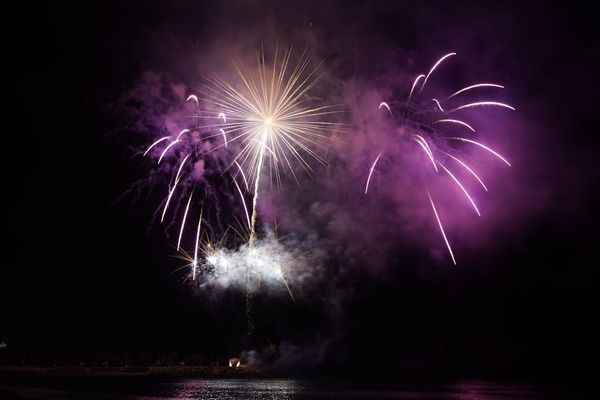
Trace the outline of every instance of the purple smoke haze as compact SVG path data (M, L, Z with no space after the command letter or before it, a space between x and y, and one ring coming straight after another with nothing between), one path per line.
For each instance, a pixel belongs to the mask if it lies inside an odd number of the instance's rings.
M149 161L138 158L150 143L168 134L172 139L189 126L190 105L186 97L197 92L204 75L212 70L228 81L238 81L231 67L231 58L246 65L255 65L255 51L262 46L269 48L277 41L284 47L292 43L297 50L306 47L316 62L324 59L325 76L310 94L316 102L341 105L345 111L334 118L346 125L345 132L332 134L323 155L329 163L326 167L315 165L314 179L301 175L299 187L289 178L280 189L262 185L258 217L264 228L277 222L285 244L316 252L321 259L303 266L303 282L297 282L298 297L322 290L321 297L341 302L352 294L341 285L349 274L365 275L384 280L390 268L398 268L417 257L434 262L435 268L454 268L439 232L423 185L427 184L435 200L459 266L478 267L470 261L501 253L504 239L519 240L519 232L538 216L560 205L568 213L581 197L573 183L568 197L558 194L557 187L567 181L577 182L572 170L563 169L555 132L544 117L551 112L544 94L520 85L536 74L513 56L512 43L519 33L491 32L479 9L451 13L456 20L429 18L424 9L401 6L395 3L340 6L335 2L288 11L276 1L257 8L253 2L214 3L209 21L200 29L185 26L171 30L163 27L149 34L149 70L142 73L138 85L124 95L125 111L131 120L128 129L137 136L132 147L135 163L142 163L143 177L132 188L136 198L150 191L168 193L182 158L179 152L169 153L159 168L155 162L164 147L156 146ZM460 112L478 131L475 138L493 148L509 160L512 168L477 147L461 144L453 148L474 168L490 190L485 193L473 179L453 168L473 196L482 214L479 218L450 179L431 172L431 163L410 139L402 119L394 120L378 105L384 100L392 104L405 98L416 75L427 72L435 61L448 51L459 53L433 73L422 96L438 98L476 82L497 82L507 87L502 90L482 90L459 99L499 100L514 105L517 110L477 108ZM223 148L188 164L181 191L176 194L165 224L168 240L174 243L188 193L195 183L200 189L194 196L194 216L203 202L213 238L220 236L233 217L244 218L237 193L229 180L220 177L232 151ZM259 365L318 361L337 335L316 339L313 345L281 344L278 359L271 359L268 350L246 352L246 357ZM407 11L406 26L389 36L381 15L389 11L398 16ZM205 141L197 136L186 139L208 150L221 143L218 135ZM368 195L363 194L370 166L379 152L383 153L373 175ZM485 16L497 27L510 22L509 15ZM326 308L333 321L344 320L331 300ZM159 204L152 225L159 222L164 204ZM193 237L191 224L185 242L188 250ZM444 131L451 133L459 129L450 127Z

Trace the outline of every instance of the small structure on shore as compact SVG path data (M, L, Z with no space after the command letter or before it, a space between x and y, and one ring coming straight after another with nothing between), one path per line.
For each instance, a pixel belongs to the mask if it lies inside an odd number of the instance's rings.
M241 363L241 359L237 357L234 357L229 359L229 367L232 368L236 368L240 367Z

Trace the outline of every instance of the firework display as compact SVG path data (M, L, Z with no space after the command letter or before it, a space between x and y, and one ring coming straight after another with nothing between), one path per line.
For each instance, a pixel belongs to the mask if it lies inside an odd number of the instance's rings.
M452 170L450 166L452 161L457 168L462 168L480 185L482 190L489 191L484 182L470 165L453 153L455 149L448 145L453 142L466 143L487 152L509 166L512 166L504 157L491 148L476 140L469 138L478 133L471 123L454 116L460 111L478 107L496 107L515 110L512 106L498 101L484 100L461 103L460 95L467 92L489 88L503 90L504 86L494 83L478 83L460 89L442 99L428 98L424 95L427 83L434 72L448 59L457 54L453 52L445 55L436 62L427 73L418 75L412 85L406 100L394 103L390 102L381 102L378 109L385 109L394 122L400 124L405 130L409 139L415 144L414 148L422 153L424 159L428 160L428 166L435 175L446 175L455 185L478 217L482 215L473 196ZM424 181L425 191L438 227L452 261L456 266L456 260L442 222L442 218L426 183ZM463 128L467 137L457 136L448 136L443 129L447 125L453 125ZM371 164L366 181L364 193L368 194L369 187L373 173L381 156L385 152L380 152Z
M323 156L331 133L344 132L333 115L341 111L336 106L324 105L322 100L310 95L322 76L319 65L313 66L306 50L294 59L292 48L282 51L276 46L271 58L262 49L257 53L255 65L235 63L233 78L225 79L216 74L209 74L202 85L185 97L186 119L176 134L160 136L143 151L144 157L153 159L158 170L170 176L170 183L159 212L161 221L176 225L176 250L190 271L189 278L201 285L245 288L248 295L262 286L283 286L293 300L291 285L302 275L297 261L305 255L302 249L282 243L274 229L258 229L260 191L281 187L287 179L299 183L300 172L319 178L314 168L328 165ZM493 100L461 101L468 94L503 89L501 84L484 82L463 87L444 97L428 98L428 83L434 80L434 72L457 53L448 53L439 59L427 72L416 77L405 100L382 101L378 107L394 125L403 127L404 137L422 157L423 165L414 166L427 171L428 176L449 180L477 217L482 215L471 188L462 181L464 175L470 177L484 193L489 188L468 159L469 151L483 151L509 166L507 159L477 138L476 124L464 118L474 108L492 107L514 110L509 104ZM421 181L427 201L452 263L457 263L443 220L447 210L437 205L427 180ZM229 206L234 223L227 222L221 231L213 227L211 216L218 207L211 199L220 196L212 186L218 186L236 206ZM369 166L364 185L364 195L368 195L373 179L388 151L378 151ZM201 179L209 170L218 178Z
M271 183L281 187L286 171L298 184L298 170L313 176L312 160L321 165L327 164L317 151L323 148L330 132L336 130L335 123L326 118L338 112L333 106L314 104L307 94L320 80L319 65L313 66L305 50L294 64L291 60L292 49L281 51L276 47L271 61L267 61L263 50L258 53L256 67L250 70L236 63L237 82L229 82L214 74L209 75L197 93L189 95L186 100L193 108L190 126L183 129L175 136L160 137L147 148L143 156L153 155L159 168L165 158L173 154L175 168L169 169L174 176L163 205L160 220L163 222L182 177L186 163L202 164L205 157L214 157L228 161L219 164L221 175L231 177L230 187L238 194L243 210L243 223L228 226L217 245L202 228L205 221L202 207L196 224L187 216L195 196L193 186L187 196L178 196L186 206L179 224L176 248L191 268L191 279L195 281L200 269L205 275L205 282L211 284L252 288L254 279L269 284L275 281L283 283L292 298L292 294L283 270L289 269L298 256L294 250L287 250L277 239L275 234L268 231L264 240L258 237L257 227L259 195L261 188L261 175L269 175ZM182 238L189 229L187 224L192 224L195 236L193 252L187 253L182 246ZM227 235L230 231L243 242L234 249L226 249ZM251 195L250 208L246 200L247 193ZM194 167L187 172L194 174Z

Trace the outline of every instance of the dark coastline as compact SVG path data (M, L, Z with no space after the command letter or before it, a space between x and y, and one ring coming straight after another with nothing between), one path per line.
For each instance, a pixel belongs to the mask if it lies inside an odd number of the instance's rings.
M222 378L264 378L268 376L258 369L250 367L242 366L238 368L232 368L221 366L149 366L143 367L139 366L127 367L54 367L14 366L2 366L0 369L0 381L27 378L76 377L150 377L159 379L178 378L203 378L207 379Z

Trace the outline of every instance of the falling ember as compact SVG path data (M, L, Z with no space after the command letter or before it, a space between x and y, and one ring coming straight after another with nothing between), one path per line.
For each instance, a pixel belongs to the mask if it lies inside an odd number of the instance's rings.
M179 130L176 136L172 135L163 136L156 140L144 151L143 156L153 159L165 173L174 173L174 177L169 185L166 197L163 201L160 214L160 223L164 222L167 217L167 213L172 209L179 210L179 205L173 208L172 203L185 202L185 208L178 231L176 248L180 252L185 234L188 215L194 206L193 200L193 194L197 184L203 184L204 165L204 157L214 155L213 160L219 169L220 175L227 165L221 166L219 160L225 152L211 154L211 152L206 150L227 144L227 138L222 128L219 135L214 133L215 125L212 125L212 130L207 129L203 130L192 126ZM195 107L199 107L199 98L195 95L189 95L185 101L193 103ZM223 136L223 142L218 141L218 136ZM219 119L226 120L224 115ZM212 191L204 190L204 194Z
M254 193L252 203L252 214L250 224L250 235L248 243L251 247L256 238L256 222L257 214L256 216L259 188L260 174L264 160L264 156L266 144L267 137L269 136L269 128L265 127L262 135L262 139L259 145L259 149L257 171L255 178L254 186ZM269 119L268 125L270 125L270 117Z
M281 273L281 277L286 288L290 296L291 300L295 303L295 301L296 301L291 289L283 273Z
M183 129L183 131L182 129L176 138L176 140L180 140L181 136L185 134L190 132L190 130L188 129Z
M456 55L456 53L448 53L435 62L427 74L418 75L411 87L407 100L400 103L400 112L396 115L401 115L403 119L399 121L412 134L411 137L433 166L433 176L439 176L439 166L462 193L477 215L482 216L474 199L465 186L450 169L447 165L442 163L443 159L450 159L454 161L467 172L471 177L477 181L484 191L489 190L477 173L464 161L451 153L450 143L459 141L473 144L485 150L505 163L510 166L509 162L493 149L475 140L456 136L445 136L438 130L445 126L452 125L461 126L467 129L471 135L476 133L476 129L469 123L461 119L449 118L449 114L478 107L496 107L515 110L511 105L500 102L487 100L455 105L454 100L462 93L476 89L483 88L503 89L504 86L494 83L477 83L458 90L446 97L434 98L428 101L419 100L432 74L448 58ZM426 189L432 210L453 263L457 264L433 198L428 189ZM365 189L366 195L373 172L379 159L380 153L371 167L368 174ZM387 102L381 102L379 109L385 106L391 116L392 112Z

